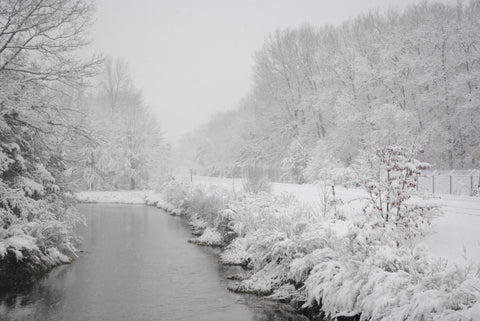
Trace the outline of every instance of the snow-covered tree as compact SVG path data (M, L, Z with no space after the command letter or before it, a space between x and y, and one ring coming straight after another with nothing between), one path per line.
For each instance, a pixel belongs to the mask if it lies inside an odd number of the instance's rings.
M412 151L400 146L387 146L366 154L355 167L357 175L356 184L363 187L368 192L368 202L362 211L368 215L373 215L380 219L379 228L383 228L398 242L403 239L409 241L423 234L425 227L430 224L430 220L437 209L431 206L408 202L416 190L418 179L430 165L418 160L414 157L423 151Z
M73 242L73 225L83 220L70 205L64 193L63 174L69 164L65 148L72 144L75 137L87 136L83 128L73 121L70 113L75 109L69 100L70 88L78 87L85 77L93 73L98 63L96 59L85 61L74 58L74 52L86 44L85 35L91 18L92 6L89 1L77 0L28 0L24 1L2 0L0 6L0 185L0 284L5 287L18 280L8 278L9 272L16 271L12 276L21 276L25 273L40 272L60 262L66 262L75 256L76 251Z
M373 143L380 147L388 145L421 146L426 152L420 157L438 168L476 168L477 162L462 147L467 144L475 148L480 146L478 130L480 98L480 66L478 62L480 55L478 28L480 13L480 0L473 0L468 2L448 3L424 2L410 6L402 11L389 10L384 13L371 12L347 21L338 27L326 26L318 28L307 25L291 29L278 30L267 36L262 47L255 54L252 90L230 119L225 119L226 126L219 126L211 122L194 136L200 146L191 146L190 151L202 150L202 159L215 163L217 169L237 163L281 168L282 160L292 160L298 157L294 141L301 141L307 154L312 155L319 141L323 142L334 160L347 167L365 148ZM234 141L210 139L213 137L235 137ZM215 142L215 148L208 148L206 141ZM216 158L218 150L222 150L222 158Z
M71 174L72 180L77 187L92 189L109 189L123 188L133 189L151 187L157 183L156 178L165 174L169 169L169 146L164 137L157 120L143 100L141 93L134 88L126 63L120 60L109 59L104 63L102 71L98 76L99 90L90 90L80 101L79 111L80 117L79 122L89 130L92 139L82 142L76 152L79 160Z

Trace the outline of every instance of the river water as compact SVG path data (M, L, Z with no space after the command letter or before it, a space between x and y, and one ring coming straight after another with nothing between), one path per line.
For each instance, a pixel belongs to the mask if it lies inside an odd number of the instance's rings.
M301 316L293 314L283 305L274 303L255 296L235 294L227 290L228 282L225 278L231 268L218 264L216 250L187 243L191 235L181 218L171 216L155 208L143 206L83 204L78 206L87 219L87 227L79 231L83 238L80 256L73 264L57 267L23 293L9 293L0 296L0 320L130 320L193 320L197 321L234 320L254 320L258 321L277 320L304 320Z

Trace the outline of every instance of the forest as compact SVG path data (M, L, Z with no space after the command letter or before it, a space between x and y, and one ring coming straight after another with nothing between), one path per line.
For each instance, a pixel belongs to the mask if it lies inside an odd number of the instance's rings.
M282 181L299 183L316 181L322 166L348 167L362 150L370 150L389 145L399 145L424 151L422 160L431 163L434 169L470 169L478 167L478 162L467 150L479 148L480 68L479 28L480 18L480 2L474 1L445 4L425 1L401 11L393 10L363 14L338 26L315 27L307 24L297 28L277 30L266 37L263 46L256 52L251 90L235 109L217 114L206 124L195 130L181 141L181 159L189 159L185 166L194 168L206 175L235 176L244 166L273 169L280 172Z

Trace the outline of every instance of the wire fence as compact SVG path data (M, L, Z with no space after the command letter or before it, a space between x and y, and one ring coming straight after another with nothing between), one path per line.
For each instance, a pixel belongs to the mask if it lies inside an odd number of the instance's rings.
M463 174L460 170L460 173L445 173L431 172L418 178L417 191L422 193L460 195L475 196L480 196L480 174L476 171L471 172L463 171ZM284 181L281 169L274 168L247 166L242 166L229 169L215 175L205 175L210 176L230 178L246 178L253 174L259 175L263 177L267 177L271 182L284 182ZM194 170L190 170L190 176L197 175Z
M418 192L437 194L466 195L473 196L478 195L479 191L480 179L479 175L460 175L456 174L450 175L433 175L433 174L418 178Z

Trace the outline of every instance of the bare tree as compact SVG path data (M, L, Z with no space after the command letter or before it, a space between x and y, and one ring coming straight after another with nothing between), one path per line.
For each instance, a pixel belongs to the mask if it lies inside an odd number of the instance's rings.
M119 107L118 106L120 96L131 89L131 80L128 69L128 65L125 61L117 59L116 61L111 58L105 59L105 69L102 75L100 82L101 87L105 93L112 111Z
M75 58L73 53L81 47L85 46L88 42L86 35L91 19L93 7L89 0L0 0L0 74L13 74L25 81L40 80L59 81L68 83L81 81L84 76L93 74L100 59L94 58L86 61Z

